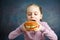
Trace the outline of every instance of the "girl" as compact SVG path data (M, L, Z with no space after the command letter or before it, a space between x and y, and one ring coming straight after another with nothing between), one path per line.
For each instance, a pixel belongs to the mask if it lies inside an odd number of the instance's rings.
M35 4L32 4L28 6L27 9L27 14L26 12L27 17L27 21L35 21L40 25L42 25L38 27L40 27L40 30L34 31L28 31L24 28L24 24L25 22L21 25L15 30L10 33L8 37L10 39L14 39L21 34L24 33L24 36L25 40L45 40L45 36L46 36L51 40L58 40L57 36L53 30L51 29L47 23L48 22L42 22L42 15L43 17L42 12L42 8Z

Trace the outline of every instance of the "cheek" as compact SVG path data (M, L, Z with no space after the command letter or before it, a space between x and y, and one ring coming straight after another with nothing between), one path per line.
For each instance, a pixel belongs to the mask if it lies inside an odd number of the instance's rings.
M40 20L40 16L36 16L36 19L39 20Z
M30 19L30 16L27 16L27 19Z
M42 15L37 16L41 19L42 17Z
M39 19L41 17L38 15L35 17Z

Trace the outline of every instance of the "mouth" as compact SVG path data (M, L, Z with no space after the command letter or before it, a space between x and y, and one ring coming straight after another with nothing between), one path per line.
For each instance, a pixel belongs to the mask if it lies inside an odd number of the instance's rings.
M33 21L37 21L35 20L30 20Z

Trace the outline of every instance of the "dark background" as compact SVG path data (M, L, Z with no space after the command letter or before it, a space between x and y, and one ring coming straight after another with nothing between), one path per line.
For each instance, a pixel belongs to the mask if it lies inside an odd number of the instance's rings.
M57 35L59 39L60 40L60 1L58 0L0 0L0 40L8 40L8 34L12 31L14 30L21 24L26 20L26 16L25 12L26 14L26 9L27 5L31 4L29 3L34 3L39 5L42 6L43 10L43 21L49 22L48 23L53 30L54 30ZM22 35L17 37L15 40L24 40L24 38L23 33Z

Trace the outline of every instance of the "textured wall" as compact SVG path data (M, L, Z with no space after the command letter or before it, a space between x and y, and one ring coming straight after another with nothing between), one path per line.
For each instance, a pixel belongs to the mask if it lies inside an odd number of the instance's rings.
M0 9L0 20L1 18L0 25L1 23L0 32L1 35L0 38L2 40L8 40L8 38L7 37L10 32L15 29L26 20L26 13L25 15L26 11L26 6L31 3L34 3L42 6L43 10L43 21L49 22L48 23L51 27L56 33L58 36L59 38L60 36L60 31L59 33L60 29L60 1L58 0L2 0L0 6L1 4ZM25 39L23 37L23 35L19 36L15 39L17 40L21 39L21 40ZM4 38L5 39L3 39L3 38Z

